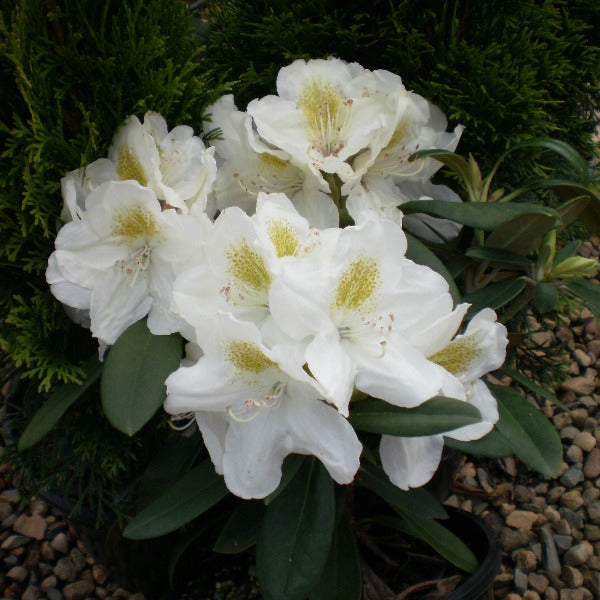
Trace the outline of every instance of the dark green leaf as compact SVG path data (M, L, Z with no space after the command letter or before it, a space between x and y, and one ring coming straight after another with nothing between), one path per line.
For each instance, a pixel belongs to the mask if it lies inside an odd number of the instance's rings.
M143 319L132 325L120 336L107 355L101 381L101 396L103 409L109 422L120 431L129 435L136 433L154 414L164 401L166 396L165 379L180 365L182 342L180 335L157 336L150 333Z
M102 365L95 354L82 365L86 378L81 384L69 383L57 388L35 414L23 432L18 442L18 448L19 452L29 449L43 438L56 424L71 405L79 398L99 379L102 372Z
M173 435L164 441L160 449L150 462L138 481L135 489L137 497L143 499L143 506L148 504L164 491L170 484L191 468L201 448L201 441L198 436L185 437L180 435Z
M463 426L481 422L481 414L473 405L460 400L438 396L433 398L414 408L405 408L397 407L378 399L369 398L353 405L349 420L356 429L368 432L410 437L434 435L451 431Z
M270 494L264 498L264 503L267 505L271 503L287 486L292 479L293 479L305 460L308 460L306 456L297 454L291 454L285 457L282 467L282 476L278 487Z
M600 319L600 285L597 284L585 279L576 279L567 283L565 287L570 292L576 296L595 314L596 318Z
M195 542L205 535L212 522L206 520L202 520L189 530L177 537L177 539L169 555L168 572L169 585L173 590L176 585L176 571L179 560L189 547Z
M492 458L501 458L510 456L513 452L510 442L501 434L495 428L481 439L465 442L445 437L444 439L445 445L470 455L487 457Z
M523 398L513 388L489 385L490 389L497 400L500 417L496 427L501 434L508 439L517 458L533 469L548 477L555 477L562 465L562 444L554 427L542 413Z
M265 504L259 501L245 501L238 505L233 511L223 528L213 548L215 552L227 554L234 554L242 552L255 545L265 511Z
M556 309L558 305L559 295L557 287L551 283L539 282L534 289L533 303L537 311L542 314Z
M257 571L262 593L266 600L304 600L316 584L326 563L331 544L335 520L335 500L332 480L322 464L313 459L305 462L295 477L267 508L257 542L256 553Z
M395 528L421 540L427 544L447 560L459 568L469 573L473 573L478 567L477 558L464 542L436 520L420 518L411 515L409 518L397 519L386 519L387 524Z
M453 279L445 266L442 262L426 245L409 233L406 233L408 244L406 256L418 264L428 266L445 278L449 286L449 290L455 305L460 302L460 293Z
M519 267L527 271L532 265L532 261L524 256L508 250L499 249L494 247L487 247L479 246L466 249L466 255L470 257L477 258L507 265Z
M222 477L215 472L212 464L208 459L187 473L166 489L164 493L153 501L130 520L123 533L124 537L131 539L146 539L159 536L173 531L192 520L213 506L227 494L227 489Z
M464 158L457 154L441 149L430 149L416 152L409 160L430 157L441 162L462 178L465 183L470 185L471 179L471 171L467 162Z
M402 204L402 211L406 214L421 212L448 219L476 228L486 230L495 230L504 223L520 215L547 215L555 219L556 224L560 221L558 213L551 208L536 204L516 203L483 203L476 202L460 203L436 200L420 200L412 201Z
M595 235L600 235L600 201L596 200L595 202L591 202L581 213L579 217L580 222L584 225L590 234Z
M564 228L576 220L589 204L592 199L588 196L576 196L565 202L558 207L557 210L561 216L562 228Z
M519 295L524 289L526 285L525 281L520 278L513 278L490 284L483 288L474 292L465 295L463 301L471 304L467 314L467 319L471 318L478 312L484 308L488 307L495 310L505 305Z
M363 464L360 469L357 480L358 484L368 488L395 509L421 517L440 518L448 517L445 509L435 497L422 487L404 491L394 485L380 467L369 464Z
M528 254L538 247L540 241L542 236L555 227L557 222L555 216L546 214L524 214L513 218L501 225L492 232L485 242L486 247L506 250L517 254L524 255Z
M320 578L310 594L310 600L360 600L362 596L362 583L360 562L355 538L352 530L346 519L342 518L336 527L332 541L328 558Z
M518 382L540 396L561 407L563 410L568 411L568 408L550 391L536 383L519 371L505 364L501 368L501 370Z

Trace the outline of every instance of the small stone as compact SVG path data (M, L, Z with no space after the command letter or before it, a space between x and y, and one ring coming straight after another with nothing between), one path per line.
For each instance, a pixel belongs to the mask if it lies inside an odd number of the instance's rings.
M571 490L563 494L560 500L560 504L573 511L576 510L584 505L584 502L579 489L571 489ZM583 480L583 474L580 470L579 472L581 475L581 480ZM562 477L561 480L562 483Z
M26 589L21 598L21 600L37 600L40 596L39 592L39 588L35 585L31 585L26 588Z
M509 527L504 527L500 534L500 542L502 547L506 552L510 552L513 550L527 546L532 536L531 532L521 529L516 530Z
M514 593L508 593L504 598L504 600L522 600L522 596L518 594Z
M48 562L52 562L55 558L55 554L54 550L49 542L45 541L40 545L40 555L41 559Z
M38 514L35 514L30 517L25 514L21 514L14 523L13 528L15 532L37 540L43 540L48 526L44 518Z
M564 552L572 546L573 542L573 536L556 534L552 536L556 546L559 551Z
M583 585L584 581L584 577L580 571L574 567L568 565L564 565L562 572L562 576L565 583L567 587L573 588L577 588Z
M10 535L2 544L1 549L6 550L12 550L26 545L31 542L30 538L20 535Z
M546 518L548 522L553 524L561 522L561 517L559 512L553 507L547 506L543 512L544 517Z
M96 564L92 566L92 573L94 581L98 584L103 585L106 581L108 577L108 569L104 565L100 564Z
M21 495L17 489L5 489L0 492L0 502L7 502L11 504L18 504L21 500Z
M548 586L549 582L547 578L543 575L538 573L533 572L528 574L528 581L529 587L541 594L543 594Z
M549 504L555 504L559 501L562 496L566 491L566 488L562 486L554 486L548 493L546 499Z
M68 552L69 546L68 538L64 532L60 532L53 538L51 542L51 547L65 555Z
M506 520L507 525L514 528L523 530L530 531L538 519L538 514L529 511L515 510L509 514Z
M585 452L590 452L596 445L596 439L590 432L586 431L582 431L577 433L573 439L573 443L581 448Z
M40 499L33 499L30 503L30 508L32 515L36 515L45 516L48 510L48 505L44 500Z
M104 600L108 595L108 591L104 588L100 587L96 587L95 590L95 596L100 600Z
M584 525L584 536L588 541L593 542L600 541L600 528L598 525L590 524L589 523Z
M40 585L40 589L43 591L46 591L50 588L56 587L58 581L56 576L52 575L50 575L43 580Z
M536 591L530 590L528 590L524 592L523 596L523 600L541 600L539 595Z
M566 458L569 463L582 464L584 459L583 450L577 446L573 444L568 449L566 453Z
M4 530L9 529L11 529L15 521L16 521L17 515L16 513L11 513L4 519L0 525L0 529Z
M575 511L570 509L566 507L561 507L560 511L559 511L563 518L567 520L572 529L572 535L575 535L575 530L583 529L584 521L582 515L583 511Z
M86 580L82 580L66 585L63 590L65 600L82 600L94 592L95 587L93 582Z
M527 588L528 581L526 573L524 573L517 567L514 572L514 583L515 589L517 593L522 594Z
M552 420L557 430L561 430L568 426L572 424L572 419L570 414L565 412L561 412L554 415Z
M558 577L561 573L561 565L556 547L552 535L551 529L546 524L540 528L540 538L543 548L543 563L547 572Z
M567 440L573 440L578 433L580 433L580 430L573 426L569 425L559 430L559 438L564 441Z
M11 568L7 573L7 577L13 580L21 583L25 581L28 573L26 568L20 565L18 565Z
M584 481L584 475L582 469L576 466L570 466L563 474L560 479L560 484L568 488L574 487L580 483Z
M600 571L600 556L595 555L591 557L590 557L587 562L587 566L595 570Z
M594 447L589 453L585 461L584 465L583 472L586 478L590 479L594 479L600 476L600 448Z
M548 587L544 593L544 600L557 600L559 599L559 595L558 591L554 588L552 587Z
M63 597L64 598L62 594L58 589L54 588L49 588L46 592L46 593L48 600L63 600Z
M0 502L0 523L12 513L12 508L9 502Z
M600 574L597 570L591 571L587 570L583 572L584 578L584 584L587 588L591 590L594 595L598 598L600 598Z
M573 354L575 359L581 366L585 367L589 367L593 362L590 356L585 351L580 348L576 348Z
M592 523L600 525L600 501L589 503L586 509L589 519L593 522Z
M600 490L592 486L588 486L584 491L582 495L585 503L588 504L597 500L600 498Z
M85 556L82 553L78 548L73 548L69 555L78 573L82 571L85 568L86 564Z
M594 381L587 378L583 376L578 376L566 380L562 383L560 387L562 390L571 391L578 395L585 395L590 394L594 392L596 386Z
M56 565L53 571L56 576L63 581L67 581L72 582L76 579L77 573L74 565L70 558L65 557L58 560Z
M524 549L518 549L513 552L511 556L513 561L522 572L527 573L535 570L537 567L537 560L535 555L532 551Z
M563 560L566 565L575 566L585 564L594 552L593 546L588 541L584 540L571 547L564 555Z

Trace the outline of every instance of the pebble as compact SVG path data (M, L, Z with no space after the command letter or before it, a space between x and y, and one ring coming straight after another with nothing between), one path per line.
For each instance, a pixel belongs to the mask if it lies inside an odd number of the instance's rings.
M540 528L540 537L543 549L543 563L546 570L549 574L560 576L561 572L561 564L558 555L557 549L553 539L551 529L546 524Z
M47 527L47 523L41 515L37 514L33 514L32 516L28 516L25 514L21 514L16 520L13 526L15 532L36 540L40 540L44 539Z
M586 511L589 519L593 522L592 523L600 525L600 501L590 503L586 508Z
M529 587L541 594L544 593L549 584L548 578L541 574L536 572L528 573L528 583Z
M584 505L584 502L579 489L571 489L570 491L566 492L561 496L560 500L560 504L569 509L573 511L576 510ZM579 472L581 475L581 480L583 480L583 474L580 470ZM562 484L562 477L561 482Z
M79 580L79 581L66 585L63 590L65 600L82 600L93 593L95 588L94 583L88 580Z
M28 574L27 569L20 565L18 565L11 568L7 573L7 577L15 581L24 582Z
M509 527L503 527L503 528L500 534L500 543L502 548L507 552L527 546L530 540L532 535L530 531L522 530L516 530Z
M39 588L35 585L29 585L23 594L21 598L23 600L36 600L40 597L39 594Z
M506 521L507 525L514 528L527 531L531 530L533 526L538 520L538 515L534 512L519 510L514 510L507 516Z
M69 557L65 557L58 560L53 572L57 577L63 581L67 581L71 582L75 581L77 574L75 566Z
M588 541L584 540L571 547L565 554L563 558L566 565L575 566L585 564L594 553L593 546Z
M574 567L568 565L564 565L562 572L562 577L566 585L571 588L577 588L583 585L584 581L583 573Z
M552 536L556 546L559 551L564 552L572 546L573 542L573 537L569 535L556 534Z
M584 455L582 449L577 446L573 444L568 449L565 455L568 462L578 464L582 464L584 460Z
M595 436L588 431L581 431L575 435L573 439L573 443L579 447L585 452L589 452L595 447L597 442Z
M585 461L583 469L584 476L588 479L594 479L600 476L600 448L594 447L589 453Z
M55 550L64 554L68 553L69 545L68 538L64 532L60 532L52 539L51 543L51 547Z

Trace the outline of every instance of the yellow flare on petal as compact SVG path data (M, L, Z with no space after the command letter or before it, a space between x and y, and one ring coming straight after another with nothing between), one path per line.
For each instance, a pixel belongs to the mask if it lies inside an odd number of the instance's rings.
M335 300L335 307L342 309L358 310L371 298L378 287L380 283L380 276L376 261L372 258L366 257L361 257L349 266L340 279Z
M263 354L258 345L252 342L236 340L229 343L226 352L226 356L229 362L241 372L257 374L262 372L271 367L277 365L273 361Z
M283 220L271 221L268 225L268 234L279 258L286 256L294 256L300 242L299 236L287 220Z
M428 357L429 360L439 365L452 374L457 375L466 372L471 364L480 354L480 348L476 339L472 336L455 340L439 351Z
M268 271L263 257L257 252L251 248L245 239L238 246L231 245L226 253L226 257L228 262L228 273L237 280L255 291L267 291L271 283L271 277Z
M126 146L119 147L118 156L117 176L121 180L135 180L143 186L147 186L148 182L148 178L138 158L132 150Z
M286 168L290 165L289 161L286 161L268 153L263 153L259 154L259 161L265 166L278 169L282 169Z
M160 232L160 227L154 214L147 209L140 206L136 206L120 211L113 217L113 234L127 242L134 242L142 238L148 239L153 237Z

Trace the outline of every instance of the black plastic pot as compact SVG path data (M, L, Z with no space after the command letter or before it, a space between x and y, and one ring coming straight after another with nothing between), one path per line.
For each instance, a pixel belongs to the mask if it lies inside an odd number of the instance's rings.
M493 583L501 565L501 548L495 532L491 528L483 519L471 513L451 507L446 507L449 515L449 519L442 521L443 525L456 535L474 552L480 563L478 570L469 577L458 587L446 597L446 600L493 600Z

